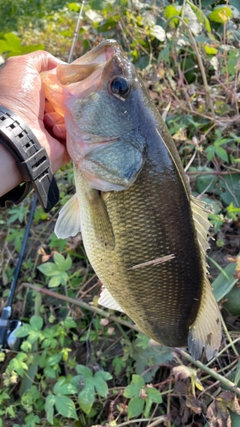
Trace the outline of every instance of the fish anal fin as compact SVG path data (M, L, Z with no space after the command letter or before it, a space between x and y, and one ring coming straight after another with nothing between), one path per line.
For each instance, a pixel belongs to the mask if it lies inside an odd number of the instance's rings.
M124 313L123 309L122 309L106 288L104 288L101 293L98 303L99 304L107 308L119 311L123 313Z
M80 220L80 212L79 203L78 199L77 194L74 194L63 207L60 211L55 227L54 231L58 238L64 239L70 236L74 236L81 231Z
M198 314L194 322L191 326L189 330L188 343L188 348L194 359L200 359L204 348L207 360L212 359L216 354L220 346L222 337L221 318L219 308L213 293L211 286L209 282L206 277L206 282L204 288L204 292Z

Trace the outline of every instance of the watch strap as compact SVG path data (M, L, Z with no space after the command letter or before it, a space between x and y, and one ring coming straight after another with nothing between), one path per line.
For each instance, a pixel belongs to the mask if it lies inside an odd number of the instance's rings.
M42 147L32 131L20 118L5 107L0 106L0 143L12 154L16 161L17 166L22 177L24 183L9 192L0 199L0 208L7 208L11 203L19 204L26 196L33 187L36 192L40 203L45 212L49 212L59 199L59 191L54 177L51 168L50 162L46 150Z

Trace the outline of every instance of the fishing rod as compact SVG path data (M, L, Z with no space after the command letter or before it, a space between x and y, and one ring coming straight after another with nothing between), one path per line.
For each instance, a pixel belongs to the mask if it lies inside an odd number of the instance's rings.
M37 195L35 192L31 208L30 213L22 244L21 249L18 260L17 265L14 272L14 276L12 281L8 298L7 305L3 308L0 319L0 350L5 349L18 350L20 346L22 340L16 337L15 334L16 330L23 324L20 320L11 319L12 313L12 305L17 285L18 278L26 249L28 239L32 223L34 214L38 199ZM71 46L68 58L68 63L71 63L72 61L73 54L76 43L80 28L81 21L83 17L83 13L84 5L88 2L83 0L80 8L77 22L73 37Z

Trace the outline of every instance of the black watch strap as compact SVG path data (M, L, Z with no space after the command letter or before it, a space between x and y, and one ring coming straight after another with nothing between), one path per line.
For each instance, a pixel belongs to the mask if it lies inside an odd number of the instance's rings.
M21 202L27 195L32 188L36 191L40 203L45 212L49 212L59 199L59 191L54 177L51 168L50 162L46 150L41 145L29 127L17 116L8 109L4 107L0 106L0 143L12 154L15 159L22 178L25 182L21 185L15 188L2 197L0 197L0 208L6 208L12 203L17 204Z

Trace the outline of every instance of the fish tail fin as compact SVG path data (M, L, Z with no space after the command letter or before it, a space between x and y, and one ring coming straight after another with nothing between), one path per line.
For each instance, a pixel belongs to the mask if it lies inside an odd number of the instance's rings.
M202 297L202 301L199 309L198 314L194 322L191 326L189 330L188 343L188 348L190 352L195 359L200 359L202 354L203 348L205 348L205 353L208 360L212 359L217 352L220 346L222 334L221 327L221 320L219 308L215 298L210 284L207 278L205 280L204 293Z
M222 334L221 327L221 320L220 311L211 286L207 278L206 250L209 248L208 237L208 230L211 225L208 219L208 216L210 212L207 208L205 203L191 196L191 207L199 244L204 275L203 293L201 302L197 316L194 322L189 329L188 344L189 351L195 359L200 359L204 347L207 359L208 360L212 359L217 352L220 346Z

